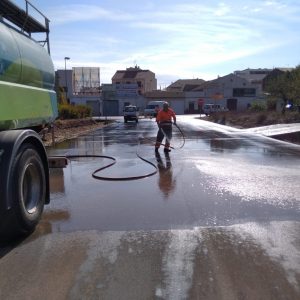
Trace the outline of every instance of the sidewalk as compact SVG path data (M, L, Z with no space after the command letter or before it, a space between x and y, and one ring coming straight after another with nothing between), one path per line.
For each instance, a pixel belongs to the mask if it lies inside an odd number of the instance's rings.
M271 125L259 127L252 128L246 129L241 129L244 131L252 133L255 133L263 135L270 137L277 136L277 135L290 134L299 132L300 134L300 123L293 123L289 124L281 124Z
M280 140L289 142L300 145L300 123L292 123L290 124L280 124L265 126L246 129L242 129L242 131L251 133L256 134L264 135L265 136L274 138Z

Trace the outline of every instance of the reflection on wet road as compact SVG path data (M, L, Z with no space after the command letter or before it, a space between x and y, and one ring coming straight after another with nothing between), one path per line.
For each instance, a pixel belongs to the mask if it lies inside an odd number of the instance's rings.
M42 220L35 233L5 255L0 261L0 267L13 276L13 269L24 268L31 258L31 250L40 257L37 263L30 266L33 272L27 279L20 278L15 289L16 295L26 290L30 296L38 282L49 280L50 274L61 274L48 282L49 295L55 298L90 299L300 299L300 187L300 147L199 120L194 116L179 116L178 123L185 135L185 146L166 155L161 148L159 156L154 154L154 144L157 128L153 120L141 120L138 124L117 122L104 128L74 140L67 141L48 151L50 155L106 155L115 157L118 161L114 166L103 171L101 175L111 177L139 176L153 171L153 167L138 158L136 152L156 165L158 171L154 176L134 181L103 181L92 178L92 172L108 162L103 158L81 158L70 161L68 167L62 170L51 169L51 204L46 207ZM9 296L10 276L4 276L0 273L0 295ZM173 146L178 149L182 143L181 133L174 128ZM34 277L44 268L48 270L38 279ZM63 277L67 281L64 286L58 282ZM34 286L27 287L29 280L35 282ZM64 261L64 271L59 265Z

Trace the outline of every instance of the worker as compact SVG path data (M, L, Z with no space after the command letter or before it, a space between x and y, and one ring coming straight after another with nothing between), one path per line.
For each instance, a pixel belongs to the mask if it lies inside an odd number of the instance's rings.
M172 118L175 125L176 123L176 117L175 113L169 106L168 102L165 102L162 109L158 112L156 119L157 124L159 128L157 135L155 147L155 152L158 152L158 150L164 138L165 138L165 143L164 152L170 152L170 143L172 136Z

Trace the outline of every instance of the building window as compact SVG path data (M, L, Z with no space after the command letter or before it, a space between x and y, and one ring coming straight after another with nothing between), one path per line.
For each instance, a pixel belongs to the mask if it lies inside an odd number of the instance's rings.
M233 91L233 97L252 97L256 95L256 89L254 88L234 88Z

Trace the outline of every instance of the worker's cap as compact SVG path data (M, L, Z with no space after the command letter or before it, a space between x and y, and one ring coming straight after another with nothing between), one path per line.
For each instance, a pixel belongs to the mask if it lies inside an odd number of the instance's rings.
M169 107L169 103L168 102L164 102L163 105L164 108L168 108Z

